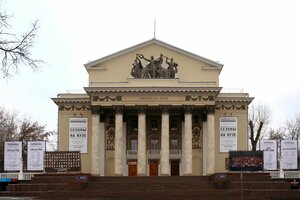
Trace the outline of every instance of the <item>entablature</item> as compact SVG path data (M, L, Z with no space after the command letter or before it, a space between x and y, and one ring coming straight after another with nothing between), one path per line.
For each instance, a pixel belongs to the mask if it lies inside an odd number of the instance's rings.
M92 102L92 105L116 105L120 104L129 105L138 105L142 104L153 105L164 105L168 104L173 105L185 105L183 104L192 105L215 105L215 100L221 89L220 87L117 87L119 88L111 87L88 87L84 89L91 98Z
M60 111L68 111L73 110L71 111L78 110L76 111L83 110L91 110L91 102L90 98L69 98L65 97L63 98L59 97L57 98L52 98L52 99L59 108Z
M220 94L216 99L216 110L247 110L248 106L253 100L255 98L249 97L250 96L246 93L230 94L224 94L220 93Z

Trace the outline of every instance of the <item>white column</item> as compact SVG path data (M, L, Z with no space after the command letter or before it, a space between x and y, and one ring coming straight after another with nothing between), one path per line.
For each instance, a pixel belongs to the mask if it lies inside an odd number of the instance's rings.
M122 107L118 107L116 108L115 121L115 164L115 175L118 176L123 176L123 171L124 173L123 167L124 169L123 162L123 118Z
M207 122L203 122L203 139L202 143L203 141L202 147L203 145L203 175L207 175L207 162L208 158L207 153L208 144L207 140L208 142L208 137Z
M99 146L100 150L100 176L105 176L105 149L106 151L105 144L105 126L104 122L100 122L100 142Z
M162 107L162 122L161 141L161 153L160 151L161 156L160 159L161 171L160 175L163 176L169 176L170 174L170 170L169 151L169 107L165 106L166 107Z
M215 173L215 132L214 107L210 106L212 107L209 107L207 117L207 154L207 175Z
M93 113L92 117L92 121L91 142L92 140L91 147L92 148L91 155L91 173L94 175L100 175L100 136L100 115L97 113Z
M183 175L188 176L188 175L192 175L192 116L191 107L185 107L185 114L184 133L184 148L185 146L184 155L184 168Z
M146 148L146 118L145 107L141 107L143 106L139 107L138 120L138 161L137 172L138 176L145 176L147 175L147 171Z
M126 155L127 157L126 140L127 142L126 137L126 122L124 122L123 125L123 133L122 131L123 137L122 135L123 141L123 148L122 152L123 168L123 174L124 176L128 176L127 160L126 157L127 159Z

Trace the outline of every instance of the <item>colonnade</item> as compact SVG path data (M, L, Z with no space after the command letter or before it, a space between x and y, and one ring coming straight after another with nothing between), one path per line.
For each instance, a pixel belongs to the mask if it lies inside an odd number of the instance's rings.
M146 144L146 106L140 106L138 113L138 141L137 164L137 172L138 176L147 176L147 157L146 153L147 149ZM160 176L170 176L169 155L169 131L170 106L163 106L161 114L161 140L160 163ZM115 116L115 135L114 170L116 176L124 176L124 151L123 116L123 109L121 107L116 109ZM188 106L184 108L184 130L183 145L184 149L182 151L183 175L187 176L192 175L192 158L193 160L192 151L192 109ZM205 174L213 174L215 167L215 129L214 112L208 109L207 116L207 129L206 134L207 141L203 142L206 147L206 155L202 155L207 158L203 160L206 160ZM92 166L92 174L100 174L105 172L101 169L101 165L104 166L99 159L101 150L100 145L100 138L99 122L100 124L99 114L93 112L92 121L92 149L91 154Z

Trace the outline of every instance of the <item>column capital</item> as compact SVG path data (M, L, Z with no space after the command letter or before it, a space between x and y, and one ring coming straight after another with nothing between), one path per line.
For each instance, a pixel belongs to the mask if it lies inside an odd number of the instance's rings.
M122 114L124 110L124 106L113 106L113 110L114 109L116 114Z
M159 107L161 108L160 109L162 113L169 113L169 112L171 108L171 106L167 105L163 105Z
M185 114L191 114L193 109L193 107L189 105L184 105L183 108Z
M207 115L208 114L214 114L215 112L215 106L213 105L210 105L206 106Z
M138 106L137 107L138 113L146 113L147 109L147 106L145 105L140 105Z
M101 111L100 106L92 106L91 110L92 114L99 114L100 116L100 109Z

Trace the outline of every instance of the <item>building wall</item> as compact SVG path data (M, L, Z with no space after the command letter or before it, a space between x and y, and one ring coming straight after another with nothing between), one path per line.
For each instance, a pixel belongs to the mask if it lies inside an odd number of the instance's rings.
M79 117L88 118L88 153L85 153L81 154L81 172L86 173L90 173L91 171L91 150L92 126L92 122L91 111L59 111L59 133L58 150L61 151L69 151L69 119L72 118Z
M226 161L226 158L229 158L229 153L221 153L220 150L220 117L229 116L237 117L237 150L247 150L247 118L248 120L247 114L247 110L217 110L215 114L215 157L216 161L215 170L217 172L227 172L227 170L225 166Z

